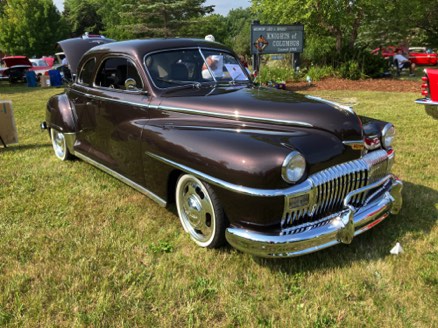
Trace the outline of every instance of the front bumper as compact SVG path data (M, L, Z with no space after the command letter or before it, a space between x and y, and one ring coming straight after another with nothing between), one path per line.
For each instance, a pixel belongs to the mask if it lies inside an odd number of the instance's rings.
M239 250L260 257L294 257L317 251L341 243L350 243L354 237L368 230L385 219L391 214L398 214L402 204L402 182L392 175L388 176L372 184L351 192L344 198L344 210L330 217L308 224L301 229L295 229L293 234L281 233L275 235L252 231L236 227L229 227L226 232L226 238L230 245ZM351 198L356 194L373 189L380 186L384 189L380 197L373 199L360 208L355 208L349 204Z

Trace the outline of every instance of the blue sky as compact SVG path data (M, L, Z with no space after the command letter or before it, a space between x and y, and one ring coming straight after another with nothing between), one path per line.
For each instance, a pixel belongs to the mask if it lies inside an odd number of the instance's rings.
M215 13L220 14L226 16L231 9L240 8L238 7L246 8L250 6L250 0L206 0L205 5L215 5ZM63 8L63 4L64 0L54 0L54 2L58 9L62 12Z

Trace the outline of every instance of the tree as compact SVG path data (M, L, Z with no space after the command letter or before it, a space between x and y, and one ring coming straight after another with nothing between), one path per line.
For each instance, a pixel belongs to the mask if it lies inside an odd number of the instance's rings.
M178 36L190 37L197 38L203 38L207 35L211 34L214 35L216 41L219 42L224 43L228 35L227 25L227 21L225 17L221 15L217 14L213 14L202 17L193 19L192 21L181 28L178 32Z
M6 5L6 0L0 0L0 16L1 16L3 15L4 9Z
M250 8L242 9L243 8L238 8L230 11L226 18L227 34L228 36L224 43L230 47L236 52L243 55L250 55L250 44L251 40L250 31L251 22L253 19L253 15Z
M306 35L315 36L330 36L334 38L336 51L340 53L343 47L347 46L352 49L356 41L362 24L366 14L378 10L382 0L309 0L305 2L298 0L287 0L273 3L271 0L253 0L254 8L257 8L262 19L269 23L284 24L291 24L297 22L303 23L305 26Z
M101 15L98 12L101 7L105 2L101 0L64 0L64 14L65 18L69 25L73 36L80 36L87 32L95 34L99 34L104 28Z
M122 13L124 8L125 0L102 0L96 13L100 16L103 25L103 29L101 32L106 36L117 40L130 39L135 37L135 34L128 28L122 28L123 25L129 26L131 23L127 17L124 17Z
M389 1L381 3L378 11L376 10L372 16L369 12L365 18L362 30L359 36L359 42L366 44L370 44L374 46L394 44L397 45L402 42L409 44L437 46L438 42L438 7L436 1L424 0L410 0L408 1L401 1L393 2Z
M180 31L183 27L194 23L194 19L200 19L203 15L213 12L213 6L203 6L204 0L139 0L131 1L122 6L122 23L118 26L125 29L130 29L137 37L172 37L180 35Z
M14 0L12 1L7 1L3 9L3 13L0 17L0 43L2 50L6 53L17 55L40 56L49 54L54 51L57 41L65 38L67 30L66 25L59 12L54 5L52 0Z

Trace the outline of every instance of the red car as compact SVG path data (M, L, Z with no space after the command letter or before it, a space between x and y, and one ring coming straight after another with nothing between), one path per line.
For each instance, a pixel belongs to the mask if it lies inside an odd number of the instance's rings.
M0 68L0 80L9 80L11 83L21 81L26 81L26 73L32 66L32 64L26 56L8 56L2 58L2 68Z
M33 68L29 69L35 72L37 76L46 75L48 75L48 72L51 68L46 59L47 58L31 58L33 59L29 59L32 65L32 67Z
M423 82L421 87L422 91L423 98L416 100L416 103L424 105L427 113L434 118L438 120L438 69L427 68L424 70L425 74L422 78Z
M387 47L377 48L371 51L372 54L377 54L381 51L381 55L386 59L394 56L396 52L397 47L393 46L385 46Z
M30 59L25 56L8 56L2 58L2 68L0 68L0 80L8 80L12 83L20 81L26 81L26 74L28 70L34 71L38 78L42 75L48 75L48 72L51 68L45 59L41 58L37 59Z
M438 60L438 55L431 49L429 49L425 47L410 47L409 50L409 59L414 63L417 65L436 65Z

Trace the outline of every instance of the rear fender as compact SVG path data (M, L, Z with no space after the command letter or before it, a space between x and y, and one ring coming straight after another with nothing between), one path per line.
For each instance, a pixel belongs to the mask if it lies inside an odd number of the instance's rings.
M65 93L57 95L50 98L47 105L46 116L46 121L49 128L54 128L64 133L72 133L76 132L76 121L74 113L72 104Z

